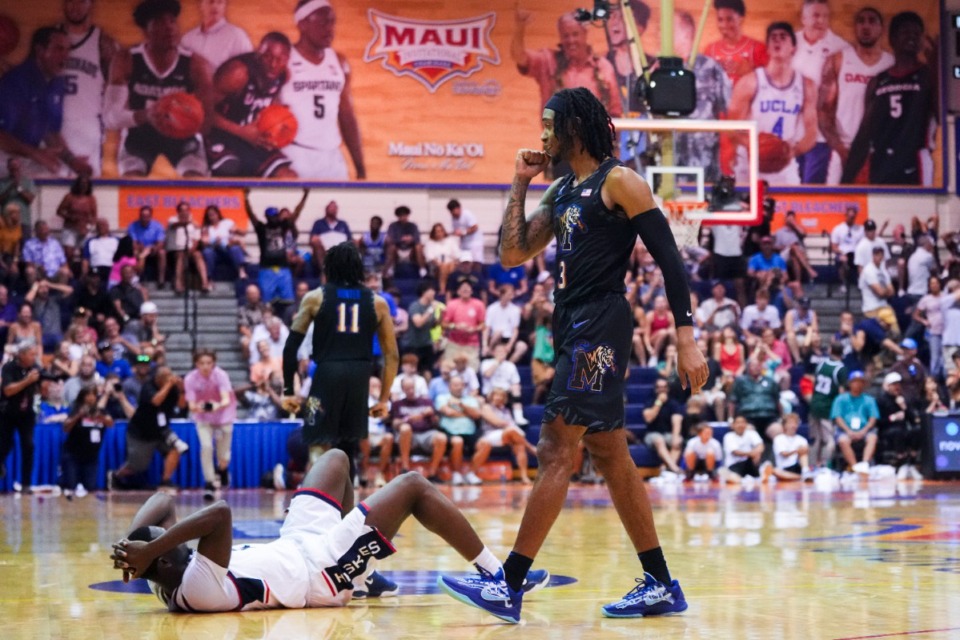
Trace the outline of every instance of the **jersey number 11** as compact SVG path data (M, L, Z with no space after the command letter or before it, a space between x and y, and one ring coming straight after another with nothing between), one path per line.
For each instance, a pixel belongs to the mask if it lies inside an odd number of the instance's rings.
M347 324L348 306L345 302L338 305L338 319L337 332L342 333L350 333L354 334L359 333L359 311L357 302L349 304L349 313L350 319L349 328Z

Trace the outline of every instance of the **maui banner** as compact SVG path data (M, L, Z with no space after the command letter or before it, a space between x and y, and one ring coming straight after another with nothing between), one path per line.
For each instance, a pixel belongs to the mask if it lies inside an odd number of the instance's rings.
M0 12L0 160L18 154L36 176L69 177L82 170L109 179L262 179L339 183L502 185L510 180L517 147L539 148L542 110L547 98L559 88L588 87L614 117L646 117L643 104L633 96L636 78L625 20L634 20L648 62L661 54L662 11L659 2L611 0L607 20L593 20L593 0L465 0L423 3L418 0L56 0L5 3ZM939 50L941 5L937 0L814 1L708 0L701 38L696 37L706 0L674 0L673 51L691 67L697 79L697 101L691 119L755 119L761 131L785 142L760 146L777 156L760 164L778 169L760 175L774 187L871 189L881 187L943 190L944 182ZM710 183L723 172L746 181L746 150L737 139L706 133L673 142L676 165L703 167ZM639 167L652 161L649 142L622 136L622 159ZM40 29L60 25L67 33Z

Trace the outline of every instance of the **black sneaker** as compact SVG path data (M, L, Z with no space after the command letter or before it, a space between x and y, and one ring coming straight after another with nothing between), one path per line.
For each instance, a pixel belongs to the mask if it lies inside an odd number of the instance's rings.
M221 489L229 488L230 480L229 470L222 470L217 472L220 480L220 485Z
M158 485L158 490L162 492L174 495L177 493L177 487L170 481L163 481Z
M213 483L206 483L204 487L203 496L203 500L208 502L212 502L215 498L215 494L216 488Z
M437 474L426 477L428 481L434 484L444 484L444 482Z

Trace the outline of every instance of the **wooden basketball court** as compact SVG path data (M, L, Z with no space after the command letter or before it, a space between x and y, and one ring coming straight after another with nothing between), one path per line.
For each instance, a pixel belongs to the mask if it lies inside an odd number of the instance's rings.
M108 557L111 543L119 538L146 493L96 494L71 502L52 496L0 496L0 607L5 623L2 638L372 638L488 638L511 637L560 639L599 638L960 638L960 485L943 483L876 483L826 494L811 487L765 487L749 491L706 485L650 487L658 529L673 574L681 581L691 608L682 616L662 619L611 620L601 617L599 607L632 589L639 566L603 487L573 485L566 506L536 566L548 568L558 583L526 599L522 628L512 627L435 591L437 571L465 571L469 568L449 547L411 520L396 539L398 554L379 565L382 572L402 585L401 597L353 603L347 609L188 615L170 615L151 594L124 592ZM518 486L494 484L478 488L446 488L496 554L506 555L518 525L528 491ZM274 536L289 494L240 490L224 493L233 511L237 542ZM177 498L181 515L202 507L200 492L184 492Z

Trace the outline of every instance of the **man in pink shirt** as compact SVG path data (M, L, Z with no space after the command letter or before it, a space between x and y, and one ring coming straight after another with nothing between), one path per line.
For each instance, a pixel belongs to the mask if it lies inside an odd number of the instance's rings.
M231 456L232 427L236 417L236 398L228 374L216 364L216 355L212 350L200 349L194 353L195 369L184 378L184 390L189 409L194 418L200 446L201 466L205 481L204 500L212 501L216 490L229 485L228 468ZM217 449L217 466L215 471L213 460L214 441Z
M481 340L481 334L485 326L485 307L480 299L472 297L473 290L469 282L463 281L457 289L457 298L449 301L443 315L442 325L448 340L444 358L452 360L461 353L468 357L469 366L476 370L479 366L479 360Z
M562 14L557 23L560 45L559 50L543 49L535 50L526 48L524 37L527 26L532 22L533 16L532 12L517 8L516 14L516 28L511 45L511 55L521 74L529 76L538 83L541 95L541 106L545 105L554 92L563 88L585 87L602 102L611 117L621 117L622 107L615 71L612 64L605 58L594 53L588 42L586 25L577 21L572 13Z

